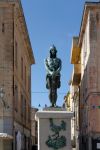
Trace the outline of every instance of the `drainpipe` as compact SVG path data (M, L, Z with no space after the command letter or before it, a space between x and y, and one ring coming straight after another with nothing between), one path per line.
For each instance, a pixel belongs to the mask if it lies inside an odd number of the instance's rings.
M15 21L14 23L15 14L15 10L14 12L15 8L15 4L11 5L13 6L13 93L12 102L13 100L12 105L12 117L13 121L12 119L13 126L13 130L12 128L13 132L12 130L13 137L12 150L16 149L15 148L15 142L13 141L15 141L14 137L15 139L14 128L14 40L15 42L14 37L15 39L14 31Z
M78 123L79 121L78 125L79 123L79 149L81 149L81 140L80 136L81 138L80 126L80 117L81 119L80 112L80 85L79 88L79 104L78 108L79 106L78 112L79 110L79 118Z

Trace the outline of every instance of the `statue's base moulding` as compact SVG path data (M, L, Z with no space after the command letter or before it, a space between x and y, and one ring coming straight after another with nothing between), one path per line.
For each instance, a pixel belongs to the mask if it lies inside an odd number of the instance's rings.
M56 150L72 150L71 143L71 118L73 117L73 113L71 112L64 111L64 109L62 109L59 111L58 112L58 108L52 108L52 111L50 107L50 110L46 110L40 111L37 112L35 117L38 122L38 150Z

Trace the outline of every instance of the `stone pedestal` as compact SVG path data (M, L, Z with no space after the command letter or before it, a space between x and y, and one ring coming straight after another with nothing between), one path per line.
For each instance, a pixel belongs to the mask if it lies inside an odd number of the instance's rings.
M73 117L73 113L65 111L55 111L54 108L52 112L51 108L48 112L48 110L38 111L36 114L36 119L38 122L38 150L56 150L54 149L63 150L70 150L72 149L71 144L71 118Z

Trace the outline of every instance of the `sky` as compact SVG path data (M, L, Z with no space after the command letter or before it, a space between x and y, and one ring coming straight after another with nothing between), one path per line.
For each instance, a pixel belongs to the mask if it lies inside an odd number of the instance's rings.
M71 51L72 37L75 36L79 36L80 29L83 11L85 0L21 0L23 8L27 26L31 43L35 59L35 63L32 67L31 88L31 96L32 106L40 109L39 105L40 103L42 109L45 105L50 106L50 104L48 96L48 92L49 92L46 88L46 70L44 64L44 60L49 56L49 52L50 46L55 45L57 49L57 57L61 59L62 60L61 81L61 88L57 90L58 95L57 104L58 106L62 106L62 105L64 101L64 97L69 90L69 84L68 86L69 81L71 78L73 65L71 64L70 63L70 57Z

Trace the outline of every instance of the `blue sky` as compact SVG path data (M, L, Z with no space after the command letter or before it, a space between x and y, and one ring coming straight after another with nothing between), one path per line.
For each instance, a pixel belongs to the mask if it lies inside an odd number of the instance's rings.
M64 100L63 98L69 89L69 87L68 83L71 77L72 69L73 66L70 63L70 54L72 39L73 36L78 36L79 34L83 11L85 0L22 0L22 4L24 11L26 21L28 30L29 32L30 39L32 46L36 64L32 66L32 90L31 88L32 94L32 106L38 107L39 103L43 108L45 104L50 105L48 95L48 91L45 86L46 82L45 78L46 76L46 71L44 65L44 60L49 54L49 48L53 43L56 47L58 51L57 56L62 60L61 81L61 87L58 91L58 96L57 105L61 106Z

